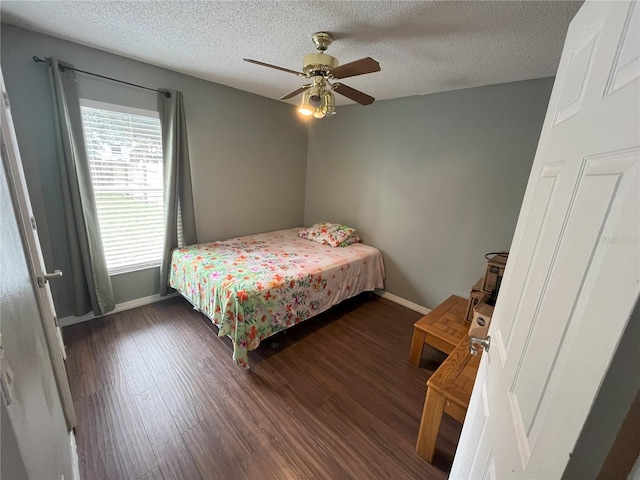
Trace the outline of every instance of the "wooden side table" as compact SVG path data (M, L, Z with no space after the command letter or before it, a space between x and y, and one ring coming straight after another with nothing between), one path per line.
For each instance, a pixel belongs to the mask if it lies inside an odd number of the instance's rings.
M468 339L464 338L430 378L427 382L427 391L416 446L417 453L430 463L432 462L443 413L447 414L462 424L465 418L479 365L481 353L476 356L470 354Z
M468 300L458 296L453 295L415 323L409 359L412 365L419 367L423 347L425 343L447 354L451 353L467 334L470 324L465 318Z

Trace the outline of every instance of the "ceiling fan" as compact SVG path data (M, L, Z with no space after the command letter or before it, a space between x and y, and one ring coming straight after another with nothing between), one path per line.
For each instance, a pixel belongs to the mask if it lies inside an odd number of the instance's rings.
M312 35L312 39L319 53L313 53L305 56L303 60L303 68L301 72L277 66L251 59L244 59L244 61L293 74L304 78L311 79L311 82L282 97L281 100L289 99L303 93L303 98L298 110L303 115L308 116L312 115L316 118L321 118L335 114L335 99L332 92L340 94L362 105L368 105L374 102L375 98L339 82L331 83L330 80L339 79L376 72L381 70L379 63L370 57L366 57L340 66L336 58L325 53L334 38L327 32L317 32Z

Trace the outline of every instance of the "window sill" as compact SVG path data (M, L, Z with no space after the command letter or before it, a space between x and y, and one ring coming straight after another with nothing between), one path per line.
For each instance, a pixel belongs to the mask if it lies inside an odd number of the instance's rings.
M110 277L137 272L140 271L154 269L159 269L160 265L160 261L152 263L122 267L115 269L109 270L108 273Z

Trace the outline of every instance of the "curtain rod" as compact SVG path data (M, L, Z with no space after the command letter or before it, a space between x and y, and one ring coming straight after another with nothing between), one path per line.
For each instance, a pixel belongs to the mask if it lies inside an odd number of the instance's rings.
M143 89L144 89L164 94L166 98L170 98L171 94L168 92L155 89L139 85L132 83L109 77L86 71L82 70L76 68L59 65L59 68L63 71L66 69L90 75L112 81ZM31 57L35 63L48 63L48 58L42 59L36 56Z

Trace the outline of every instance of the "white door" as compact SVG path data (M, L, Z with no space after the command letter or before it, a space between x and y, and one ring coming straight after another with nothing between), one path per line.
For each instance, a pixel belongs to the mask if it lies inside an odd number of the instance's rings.
M67 424L69 430L76 426L77 422L64 362L66 358L66 354L48 281L63 273L59 271L53 274L47 274L42 252L39 241L37 227L30 202L11 115L9 98L6 91L3 76L0 70L0 83L2 90L1 127L2 140L1 144L3 162L6 166L8 183L17 203L19 220L21 224L25 242L28 246L28 257L31 277L36 283L36 296L41 314L55 376Z
M491 343L482 360L450 478L502 478L560 479L640 292L640 174L640 23L638 2L586 2L580 9L570 26L511 249L509 261L490 328Z

